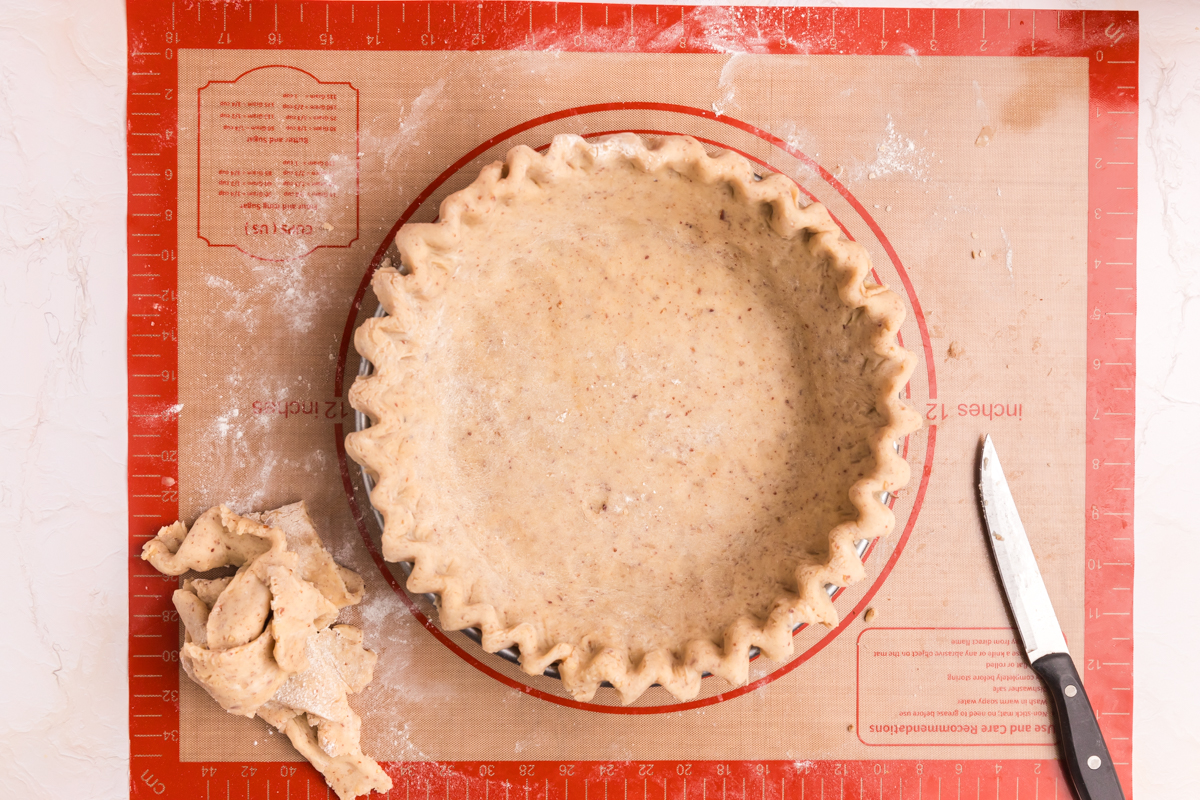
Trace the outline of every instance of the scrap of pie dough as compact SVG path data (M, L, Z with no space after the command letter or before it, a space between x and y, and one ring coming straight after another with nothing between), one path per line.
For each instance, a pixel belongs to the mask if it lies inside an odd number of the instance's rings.
M800 207L798 186L781 174L758 176L746 158L727 152L711 157L697 140L676 136L648 142L628 133L590 143L576 136L558 136L544 155L521 146L441 204L439 223L405 225L396 237L403 269L380 268L372 284L387 315L369 320L356 331L355 345L375 370L355 382L349 397L372 425L346 437L347 451L375 477L371 500L384 517L383 552L387 560L414 562L408 589L441 594L440 619L446 629L479 626L487 651L518 645L524 670L535 675L557 660L566 690L585 701L607 680L628 704L656 681L681 700L696 696L704 671L745 684L752 645L777 661L791 654L794 625L837 620L825 584L846 585L865 575L854 542L887 534L895 520L880 494L906 484L910 470L893 445L921 422L899 397L916 361L895 339L905 311L899 296L871 282L867 252L845 238L821 204Z
M284 532L287 550L298 555L301 565L301 578L314 585L326 598L340 609L360 602L363 595L363 581L357 573L336 564L320 540L302 502L265 512L248 514L247 517Z
M181 522L164 528L143 549L143 558L168 575L238 565L234 576L212 579L188 578L172 597L186 631L180 659L186 673L230 713L260 717L287 735L299 752L319 769L341 800L392 788L391 780L377 763L362 753L360 745L361 721L347 702L347 694L361 691L370 682L377 655L364 648L360 629L333 624L340 608L358 603L364 594L361 576L337 565L322 544L302 502L274 510L240 517L223 505L204 512L188 530Z
M210 509L200 516L189 529L181 521L165 527L143 547L142 557L164 574L181 575L190 570L202 572L228 565L240 566L271 550L282 552L286 547L286 539L282 531L237 515L222 505Z

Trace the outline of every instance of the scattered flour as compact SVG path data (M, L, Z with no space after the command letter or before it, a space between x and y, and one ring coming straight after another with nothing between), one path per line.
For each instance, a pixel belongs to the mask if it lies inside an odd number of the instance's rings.
M856 163L847 169L849 182L858 181L864 178L874 179L890 175L906 175L924 182L928 181L928 174L932 153L924 148L917 146L913 140L900 134L896 129L894 120L889 113L884 133L883 141L877 146L875 159L869 163Z
M986 124L990 122L990 115L988 107L984 99L982 90L978 81L972 81L972 84L975 96L975 102L976 108L980 115L981 121Z
M1010 239L1004 229L1000 227L1000 232L1006 246L1005 265L1010 276L1010 280L1014 280L1013 263L1013 250Z
M718 84L718 99L713 102L711 107L718 116L725 114L736 114L740 107L735 98L736 91L735 78L739 63L746 58L745 53L733 53L722 68Z
M242 287L225 278L210 274L204 279L208 288L222 293L224 302L217 302L216 307L229 324L239 326L248 333L254 333L259 322L267 319L273 328L281 320L295 333L308 333L313 328L317 316L330 301L326 293L317 288L308 288L303 257L290 258L283 262L265 262L246 256L247 279ZM275 312L269 316L261 312L265 308Z
M780 35L777 19L763 18L762 9L748 7L744 8L733 8L717 6L701 6L692 10L689 16L701 23L696 27L705 33L697 38L697 42L714 51L733 54L756 53L767 53L778 40Z
M390 172L407 156L408 152L420 147L430 121L435 115L446 85L446 79L442 78L423 89L407 110L401 106L396 133L384 138L365 143L365 147L373 147L383 155L383 169Z
M819 157L819 152L815 151L818 144L815 136L808 129L803 127L794 120L789 120L776 131L778 136L785 141L790 148L812 158L815 162ZM822 179L817 170L809 162L801 161L797 164L793 177L802 185L815 182L819 183Z

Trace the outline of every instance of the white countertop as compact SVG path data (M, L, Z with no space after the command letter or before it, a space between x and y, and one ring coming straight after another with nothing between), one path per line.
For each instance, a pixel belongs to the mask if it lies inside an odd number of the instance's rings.
M123 3L116 0L0 0L0 333L6 379L0 394L0 516L6 557L0 558L0 602L6 655L0 669L0 796L28 798L122 798L128 796L126 412L126 296L124 115L126 52ZM1141 798L1200 797L1199 687L1194 668L1200 661L1200 580L1200 527L1195 510L1200 472L1200 302L1200 214L1200 4L1187 0L1024 4L1047 8L1141 9L1137 361L1134 791ZM890 3L886 6L1007 7L1002 3Z

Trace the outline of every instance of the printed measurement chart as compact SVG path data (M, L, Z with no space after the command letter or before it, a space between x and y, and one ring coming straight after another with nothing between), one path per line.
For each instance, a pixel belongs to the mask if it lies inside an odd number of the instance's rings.
M1056 757L1054 719L1011 626L975 509L974 462L981 435L995 438L1052 599L1129 798L1131 794L1133 517L1138 25L1136 12L691 6L483 2L239 2L128 0L129 529L131 798L279 799L331 797L322 777L260 720L228 716L179 669L180 623L170 598L180 579L160 575L138 556L160 527L223 502L242 513L304 500L334 557L366 580L366 601L342 613L379 656L374 683L350 701L363 719L363 750L383 764L403 800L899 800L1068 799L1072 790ZM789 177L870 252L876 277L903 298L908 314L900 336L921 361L905 394L926 424L900 444L914 478L892 501L897 530L866 549L867 580L836 593L837 626L798 629L790 661L753 661L749 685L734 688L708 677L697 699L680 703L656 687L627 707L605 688L588 704L440 626L429 600L406 593L401 568L385 562L361 474L342 444L357 423L346 394L361 368L352 332L377 310L369 276L397 256L391 240L402 223L433 221L441 201L518 143L544 149L559 132L594 137L627 130L647 136L685 133Z

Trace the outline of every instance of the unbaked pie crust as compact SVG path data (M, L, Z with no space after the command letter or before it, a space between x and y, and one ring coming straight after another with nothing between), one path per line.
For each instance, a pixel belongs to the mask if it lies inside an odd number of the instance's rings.
M843 237L821 204L800 207L797 185L781 174L759 176L746 158L725 151L714 157L690 136L649 141L627 133L590 143L574 135L558 136L544 155L522 145L442 203L438 223L405 225L396 237L403 269L381 268L372 283L387 316L370 319L356 331L356 348L375 368L351 388L351 404L368 415L372 425L347 437L347 450L376 481L370 500L382 514L384 559L412 562L409 591L440 594L440 623L449 630L478 627L488 652L517 645L523 670L536 675L557 661L564 686L576 699L588 701L606 680L627 704L656 682L682 701L696 696L705 671L744 685L751 646L777 662L792 654L792 631L799 622L833 624L838 617L824 586L850 584L865 575L854 542L888 534L895 520L881 496L907 483L910 469L894 448L898 439L919 428L919 418L899 397L916 361L895 339L905 311L899 296L869 281L868 253Z

